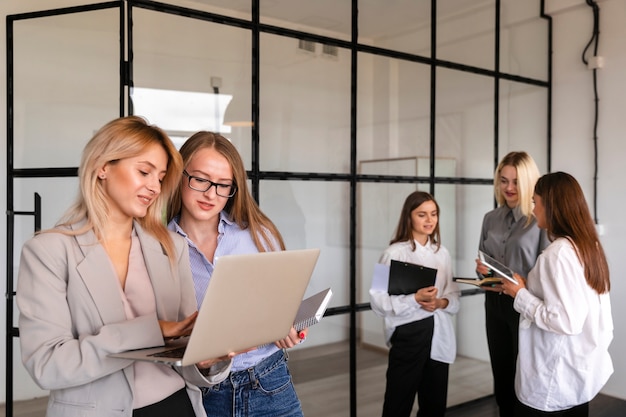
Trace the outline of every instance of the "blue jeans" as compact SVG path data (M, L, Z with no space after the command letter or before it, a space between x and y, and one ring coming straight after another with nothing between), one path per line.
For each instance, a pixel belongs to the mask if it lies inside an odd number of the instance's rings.
M212 387L202 388L203 394L203 403L208 416L239 417L303 417L300 402L295 391L287 365L287 357L283 350L279 350L253 367L242 371L232 372L226 380Z

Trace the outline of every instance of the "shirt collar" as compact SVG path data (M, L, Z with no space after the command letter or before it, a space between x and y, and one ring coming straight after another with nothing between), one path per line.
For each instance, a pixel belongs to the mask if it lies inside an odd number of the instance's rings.
M169 229L186 238L187 238L187 235L184 231L179 225L180 217L180 215L177 215L169 222L168 227Z
M225 224L229 226L233 225L235 222L231 219L229 215L226 211L222 210L220 213L220 223L218 227L218 231L222 232L221 228L225 227L223 225Z
M226 226L230 226L234 224L234 222L225 211L220 211L220 220L218 226L218 233L223 234ZM184 230L180 227L179 223L180 219L180 215L176 215L169 223L168 228L173 231L188 239L188 237Z
M416 240L414 240L415 246L416 246L416 250L425 249L430 249L432 245L432 238L431 240L430 236L424 246L419 242Z
M516 222L522 218L523 217L524 217L521 211L521 208L519 204L517 206L512 209L511 210L512 213L515 221Z

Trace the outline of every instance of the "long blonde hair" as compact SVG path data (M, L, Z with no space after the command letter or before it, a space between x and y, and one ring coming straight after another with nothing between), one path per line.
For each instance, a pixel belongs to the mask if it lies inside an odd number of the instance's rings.
M75 203L67 211L54 230L77 235L92 229L98 239L103 239L104 227L109 217L109 200L98 178L98 170L108 163L137 156L154 144L160 145L167 154L168 161L166 173L162 181L160 194L147 211L146 216L135 219L145 231L155 237L163 246L171 261L176 257L172 239L163 221L163 208L180 182L182 170L182 158L165 132L156 126L148 124L143 118L136 116L127 116L110 121L100 129L96 133L84 148L78 173L80 192ZM86 224L80 230L72 231L64 227L78 222L86 218Z
M503 206L506 202L500 187L501 170L506 166L511 166L516 169L517 177L517 189L520 211L527 219L526 225L530 224L534 218L533 211L533 201L532 199L534 186L540 176L539 170L535 162L531 156L525 152L521 151L517 152L515 151L507 154L498 165L494 174L494 191L496 200L499 206Z
M183 160L184 169L186 169L194 155L201 149L213 149L226 158L231 168L236 192L228 201L224 209L228 214L231 220L238 224L241 229L249 229L256 246L260 252L266 251L266 246L271 250L285 249L283 238L275 225L261 210L249 191L246 172L243 162L235 146L226 138L216 133L204 131L200 131L191 136L180 149ZM182 204L182 187L187 187L187 183L184 179L178 183L178 187L168 205L167 215L168 223L181 212ZM279 248L275 248L274 241L278 242Z

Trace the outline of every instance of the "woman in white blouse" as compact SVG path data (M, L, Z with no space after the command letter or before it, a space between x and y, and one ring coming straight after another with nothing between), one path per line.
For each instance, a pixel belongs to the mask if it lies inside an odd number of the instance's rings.
M439 220L439 207L434 198L426 192L416 191L407 197L403 206L395 235L381 257L380 263L388 265L394 260L417 264L437 269L435 285L419 289L415 294L390 295L385 291L370 289L371 310L384 319L386 341L390 347L382 417L409 417L417 394L420 416L443 417L446 410L449 364L453 363L456 356L456 343L452 319L459 309L459 290L452 278L452 263L449 251L440 243Z
M504 279L503 291L514 298L514 308L520 313L519 352L516 377L516 393L521 403L515 415L519 417L535 416L586 417L589 412L589 403L604 385L614 370L608 348L613 336L613 326L609 295L610 285L608 264L580 185L570 174L555 172L542 176L534 188L534 212L539 227L545 229L552 243L541 254L526 280L516 274L518 285Z

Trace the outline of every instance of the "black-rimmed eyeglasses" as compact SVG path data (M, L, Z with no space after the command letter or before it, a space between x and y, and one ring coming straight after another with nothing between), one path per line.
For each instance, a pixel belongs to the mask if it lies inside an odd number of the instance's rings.
M191 175L184 169L183 174L188 177L188 186L193 190L201 192L205 192L210 191L211 187L215 187L216 193L219 196L227 198L233 197L237 190L235 184L229 184L217 183L207 179L194 176Z

